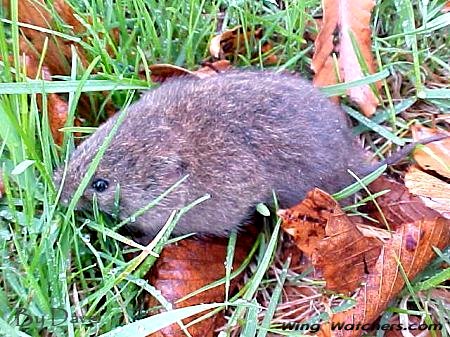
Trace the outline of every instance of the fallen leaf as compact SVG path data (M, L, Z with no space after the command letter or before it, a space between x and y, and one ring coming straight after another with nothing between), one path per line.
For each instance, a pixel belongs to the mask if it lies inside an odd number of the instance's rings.
M414 222L420 219L431 220L439 217L439 213L424 205L420 198L411 194L404 185L392 179L382 176L369 185L369 189L373 193L389 190L390 192L380 196L377 198L377 202L382 211L384 219L376 208L372 206L368 211L370 216L377 219L380 223L380 225L385 225L384 220L385 218L391 230L395 230L403 224L405 223Z
M432 248L444 249L450 242L450 220L443 218L435 211L422 204L418 198L409 194L405 186L381 176L370 187L373 193L388 189L392 192L380 196L377 201L386 218L396 230L393 234L391 239L384 244L374 268L374 272L368 275L366 282L357 293L355 299L355 306L349 310L335 314L331 316L331 323L349 324L372 324L389 303L402 289L405 282L399 269L398 260L410 281L437 256ZM363 330L331 330L331 324L327 323L322 325L318 336L362 336Z
M243 31L241 26L234 27L236 28L226 30L220 34L213 37L210 43L209 49L210 53L213 57L217 59L221 59L225 58L225 56L235 52L239 45L241 45L244 39L242 35Z
M444 177L450 178L450 131L432 129L419 125L413 125L411 129L414 140L418 140L443 134L449 135L449 138L443 139L439 141L433 142L416 149L413 154L415 160L423 169L435 171ZM427 151L424 150L425 147Z
M150 77L153 82L162 83L169 78L186 76L191 77L197 77L194 72L179 66L168 64L153 64L148 67L151 72ZM145 78L145 70L141 70L139 74L140 74L141 78Z
M388 188L392 191L376 199L388 221L395 230L387 240L368 243L353 223L343 213L335 202L323 192L317 189L310 192L304 202L292 209L279 212L283 220L283 227L289 233L299 239L299 246L302 250L306 248L312 254L315 267L323 269L326 282L339 289L349 285L355 286L359 277L365 273L360 269L363 263L366 274L365 282L357 290L355 296L355 306L348 310L331 315L331 323L322 324L319 336L360 336L364 332L360 329L346 330L331 330L331 324L372 324L391 301L403 289L405 282L400 267L410 280L426 267L436 256L434 248L443 249L450 243L450 220L443 218L435 211L425 206L417 197L410 195L404 186L384 178L379 179L370 186L375 193ZM316 225L315 229L324 226L325 230L314 236L303 237L310 234L312 225ZM365 246L359 243L366 242Z
M77 18L75 17L73 9L69 4L69 3L63 0L56 0L52 3L55 9L63 21L72 27L74 33L79 34L85 32L85 28Z
M311 256L313 265L323 273L327 289L338 292L350 293L357 289L366 273L370 272L379 254L382 242L373 238L365 237L331 197L326 193L318 189L309 192L302 203L288 210L282 210L277 213L283 220L282 228L294 237L295 242L300 249Z
M84 66L88 65L87 59L84 53L75 43L34 29L29 28L19 27L23 34L21 37L21 51L40 59L45 43L46 38L48 38L48 45L45 54L44 62L46 63L51 73L62 75L70 74L70 60L72 56L71 45L75 46L80 60ZM18 2L19 21L28 24L52 30L55 26L50 12L44 0L24 0ZM63 11L59 14L65 18L72 16L72 24L74 19L72 9L62 0L57 0L55 3L55 10L59 9ZM3 2L8 9L10 4L8 0Z
M323 271L323 275L326 282L327 289L341 293L350 293L360 286L361 282L366 274L371 272L378 256L382 245L381 241L373 238L365 237L343 211L337 205L329 222L326 227L326 238L320 241L319 248L313 255L313 265L317 268Z
M300 250L310 256L318 249L320 240L325 239L325 226L330 216L334 206L334 202L329 199L325 193L318 189L314 189L313 191L309 192L306 198L298 205L289 209L278 210L277 215L283 220L282 225L282 229L288 234L292 236L295 243Z
M77 43L35 29L20 27L22 33L19 38L20 53L25 57L27 76L31 78L41 78L51 82L53 75L69 75L71 68L72 48L76 49L80 62L86 68L89 63L82 49ZM42 0L25 0L18 2L19 21L28 24L48 29L55 30L54 16L47 7L47 3ZM62 135L58 130L65 125L67 102L56 94L48 94L48 107L50 126L55 143L62 144ZM54 0L53 7L64 22L72 26L74 32L81 35L86 32L84 26L76 18L72 8L65 0ZM92 115L92 111L100 105L95 95L82 95L79 100L76 113L86 120L96 120L97 116ZM116 110L109 100L103 107L110 117ZM110 33L113 39L118 39L118 29L112 29ZM43 56L43 64L38 75L38 64ZM10 4L9 0L3 0L5 8L9 8ZM42 54L46 39L48 39L48 45L45 51L45 55ZM42 107L42 101L38 96L38 104ZM79 124L80 119L74 121L75 126ZM107 97L109 93L100 93ZM88 23L93 19L87 18Z
M264 54L267 54L264 59L264 64L269 65L276 65L278 62L278 57L272 52L271 54L271 52L273 49L273 44L269 41L268 41L264 43L261 48L261 52Z
M168 79L174 77L184 77L205 78L227 70L231 68L230 62L226 60L220 60L210 63L205 63L205 65L197 70L193 71L175 65L167 64L154 64L149 66L149 70L151 71L150 77L153 82L162 83ZM146 77L145 70L141 70L139 73L142 79Z
M192 297L186 299L181 302L176 301L195 291L225 276L225 268L224 264L227 252L227 239L190 238L182 240L175 244L165 247L157 261L146 277L176 309L201 303L224 302L225 288L223 284ZM222 315L218 314L199 322L187 329L193 337L212 337L216 329L225 323ZM234 269L241 264L247 255L253 241L251 236L242 235L238 239L236 246L233 264ZM185 336L179 325L171 325L151 335L152 337ZM159 306L159 303L152 297L146 296L147 307ZM238 284L240 277L231 280L230 291L232 292ZM200 316L195 316L183 321L184 325Z
M246 40L248 41L252 39L259 40L261 39L263 34L263 29L259 28L253 31L249 30L250 31L245 32L241 26L237 26L233 28L226 30L220 34L213 37L210 42L209 47L210 55L215 59L224 59L227 57L237 54L241 54L245 53L246 49ZM263 48L265 44L266 51L270 46L267 41L263 46Z
M443 181L412 166L405 175L405 185L412 194L419 196L423 203L428 207L440 213L444 218L450 219L450 184Z
M373 0L352 1L348 0L323 0L323 19L321 29L315 41L315 50L312 62L312 68L315 72L314 85L321 86L338 83L338 78L348 82L360 79L364 76L362 68L359 63L358 58L353 46L352 37L356 43L367 66L369 73L375 73L375 65L371 49L371 37L370 22L371 12L375 4ZM357 103L366 116L373 116L379 101L368 84L348 89L349 97ZM339 77L336 75L333 58L334 53L338 59Z
M444 13L450 12L450 1L447 1L441 11Z
M63 141L64 134L60 130L66 125L67 119L69 109L67 101L66 101L56 94L49 94L47 99L48 105L48 110L50 128L55 144L62 145ZM77 120L75 120L75 124L77 124Z
M400 268L399 263L410 281L437 256L432 248L444 249L450 242L450 220L438 217L431 220L420 220L400 226L398 230L393 234L392 239L382 246L381 252L374 267L374 272L368 275L366 282L358 291L355 298L355 306L348 310L331 315L331 322L322 325L318 336L348 337L353 336L362 336L363 330L331 330L331 324L370 324L376 320L381 312L385 309L393 298L401 291L405 284Z
M209 62L202 64L204 65L193 73L199 77L199 78L203 78L215 75L218 73L220 73L231 69L231 65L229 61L227 60L220 60L210 63Z
M67 119L67 115L69 110L67 102L58 95L54 93L47 94L47 110L50 129L54 140L56 144L61 145L63 141L63 133L58 131L65 126ZM39 73L39 62L33 55L24 55L23 59L24 59L25 70L28 77L34 78L38 78L50 81L52 80L52 75L48 67L44 63L42 66ZM41 111L42 109L42 99L41 95L37 95L37 103Z

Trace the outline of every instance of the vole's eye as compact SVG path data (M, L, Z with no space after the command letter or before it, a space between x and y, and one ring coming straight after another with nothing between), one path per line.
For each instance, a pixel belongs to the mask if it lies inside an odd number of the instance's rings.
M94 180L91 185L93 189L94 189L98 192L102 192L106 190L108 188L109 184L110 183L106 180L101 178Z

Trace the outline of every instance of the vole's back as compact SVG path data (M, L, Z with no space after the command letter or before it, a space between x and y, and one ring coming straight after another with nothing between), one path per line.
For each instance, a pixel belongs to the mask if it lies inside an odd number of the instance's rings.
M355 144L343 112L309 83L295 76L265 72L253 72L247 71L224 74L202 80L185 79L175 80L147 93L128 109L128 114L102 160L93 179L106 179L109 183L108 190L98 193L100 207L107 212L111 212L111 200L116 185L120 183L121 203L121 216L128 216L152 200L182 176L189 174L188 180L174 193L159 205L142 216L133 226L151 237L162 226L170 211L209 193L211 198L190 211L177 226L175 234L194 232L206 234L224 235L244 221L258 202L270 202L274 189L283 207L289 207L300 201L309 190L316 186L330 192L334 192L352 182L347 168L355 170L365 164L362 150ZM84 170L114 122L114 118L106 123L74 153L69 166L69 178ZM87 200L94 191L91 186L84 194Z

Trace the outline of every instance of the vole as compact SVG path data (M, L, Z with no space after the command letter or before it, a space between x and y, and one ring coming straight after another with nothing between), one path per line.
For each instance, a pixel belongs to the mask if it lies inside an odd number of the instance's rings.
M93 195L97 195L99 208L106 213L113 212L117 189L120 195L120 218L126 218L152 201L182 177L189 174L186 181L157 205L139 217L129 225L137 238L145 241L154 236L162 227L172 210L180 208L206 194L212 196L185 214L172 233L176 235L192 233L223 236L242 225L254 211L256 203L273 201L272 190L276 191L281 207L291 207L300 201L315 186L332 193L354 182L347 170L365 174L375 168L353 136L344 112L305 80L297 76L266 71L233 71L204 79L183 78L168 81L156 89L149 91L127 109L127 115L117 131L79 202L80 207L91 207ZM117 114L102 125L74 151L67 166L67 173L61 199L70 200L99 148L117 120Z

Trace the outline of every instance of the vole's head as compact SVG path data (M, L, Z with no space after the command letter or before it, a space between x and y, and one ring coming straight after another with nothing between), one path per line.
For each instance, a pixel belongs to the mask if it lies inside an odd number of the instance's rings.
M79 187L83 179L87 174L89 169L93 163L94 158L110 129L109 125L107 124L82 143L72 154L66 167L62 166L54 172L54 182L58 189L63 182L60 201L64 204L68 205ZM94 172L79 199L76 208L81 209L91 208L93 199L95 195L99 208L107 213L111 213L114 208L115 199L120 191L120 187L122 183L120 176L115 168L111 166L111 159L107 156L111 156L112 152L107 150Z
M119 212L120 218L128 217L152 201L185 174L184 170L176 153L168 143L162 141L166 136L162 134L161 128L155 125L154 132L145 131L149 138L142 138L142 131L135 127L131 130L126 118L112 140L91 177L77 204L78 209L90 209L95 195L99 209L104 212L110 214ZM112 118L79 146L72 155L67 165L65 177L60 200L66 205L70 202L92 164L93 160L115 122L115 118ZM176 191L162 201L155 210L150 211L148 218L155 219L155 227L161 227L166 218L165 209L177 207L181 200L182 191ZM64 170L64 166L55 172L55 184L60 186ZM147 127L151 123L147 122Z

